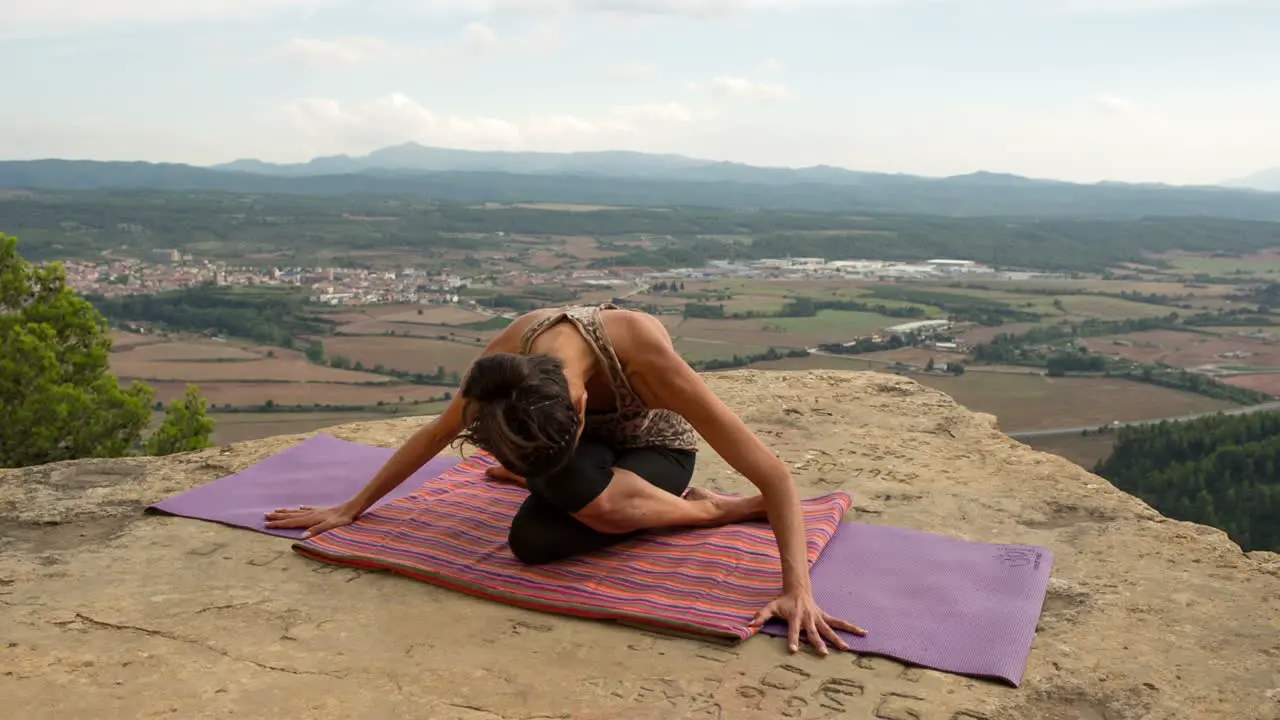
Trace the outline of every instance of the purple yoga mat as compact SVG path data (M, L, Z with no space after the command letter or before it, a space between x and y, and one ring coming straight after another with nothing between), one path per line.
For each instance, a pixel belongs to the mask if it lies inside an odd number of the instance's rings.
M844 522L810 570L816 602L829 614L843 618L867 631L865 638L838 631L855 652L889 657L913 665L969 676L1002 679L1017 687L1021 681L1040 615L1055 554L1040 546L986 544L895 527ZM773 619L761 631L771 635L787 636L787 625Z
M265 513L277 508L303 505L326 507L344 502L357 493L395 452L395 448L384 448L348 442L321 433L240 472L224 477L149 506L150 510L185 517L216 522L283 537L300 538L304 529L268 529L263 526ZM436 457L376 503L375 507L413 492L425 481L439 475L460 462L460 458Z

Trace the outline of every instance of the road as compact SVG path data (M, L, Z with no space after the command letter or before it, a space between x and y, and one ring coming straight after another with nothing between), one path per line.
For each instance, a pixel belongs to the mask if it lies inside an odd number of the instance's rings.
M1115 428L1158 423L1162 421L1173 421L1188 420L1220 414L1229 415L1241 415L1264 411L1273 411L1280 410L1280 401L1271 402L1216 411L1179 416L1120 422L1115 423L1109 426ZM1098 430L1099 424L1064 428L1038 429L1007 432L1007 436L1017 439L1074 434L1080 434L1086 430Z

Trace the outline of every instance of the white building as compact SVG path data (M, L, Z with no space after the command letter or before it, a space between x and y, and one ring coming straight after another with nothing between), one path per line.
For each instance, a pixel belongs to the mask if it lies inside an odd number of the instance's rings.
M891 333L899 333L914 332L929 329L935 330L949 328L953 325L950 320L924 320L905 323L885 328L885 331Z

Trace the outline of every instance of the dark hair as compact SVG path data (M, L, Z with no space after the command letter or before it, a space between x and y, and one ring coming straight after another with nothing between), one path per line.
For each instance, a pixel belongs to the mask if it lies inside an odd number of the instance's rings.
M562 361L552 356L503 353L481 357L473 364L461 387L461 394L466 403L464 407L465 426L460 438L490 453L509 471L526 477L535 477L555 472L567 462L575 449L579 422L578 412L572 401Z

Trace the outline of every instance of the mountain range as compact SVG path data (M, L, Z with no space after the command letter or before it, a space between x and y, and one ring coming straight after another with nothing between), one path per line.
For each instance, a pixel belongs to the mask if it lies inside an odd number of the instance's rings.
M410 196L457 202L538 202L839 212L928 214L950 216L1012 216L1132 219L1149 216L1201 216L1280 221L1280 194L1259 191L1275 178L1265 172L1224 186L1179 186L1106 182L1082 184L987 172L939 178L858 171L829 166L798 168L764 167L672 155L621 151L562 153L476 151L429 147L411 143L384 148L363 156L327 156L296 164L277 164L248 159L208 167L164 163L45 160L0 162L0 188L44 190L136 190L215 191L252 193L359 194Z
M1222 183L1224 187L1259 190L1273 192L1280 192L1280 167L1275 167Z

